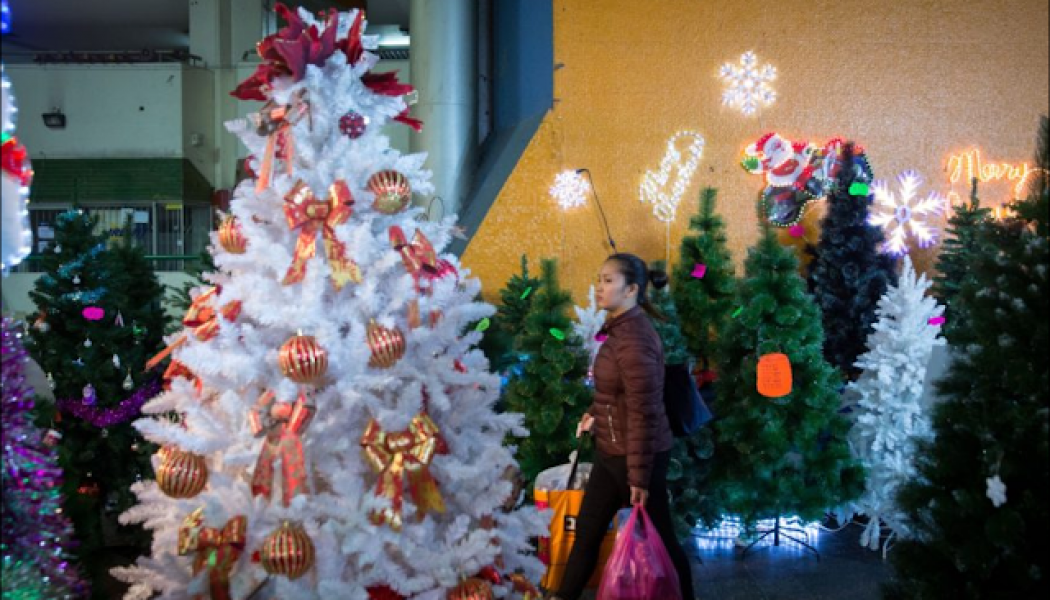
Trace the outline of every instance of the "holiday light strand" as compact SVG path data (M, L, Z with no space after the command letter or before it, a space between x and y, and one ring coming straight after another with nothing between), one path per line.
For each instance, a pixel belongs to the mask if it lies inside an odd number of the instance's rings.
M696 171L703 154L705 140L700 134L692 131L680 131L670 138L667 143L667 149L658 169L647 171L643 176L640 186L640 200L644 203L653 203L653 215L663 222L670 223L675 219L678 206ZM689 145L683 150L676 148L680 141L689 141ZM674 180L669 184L673 172Z

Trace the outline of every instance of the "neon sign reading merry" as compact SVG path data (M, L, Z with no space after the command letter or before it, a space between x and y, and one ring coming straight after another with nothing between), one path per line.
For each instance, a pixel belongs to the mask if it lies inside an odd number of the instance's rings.
M1023 196L1030 177L1041 169L1031 167L1027 162L1016 164L1004 162L983 162L980 150L975 148L964 152L950 155L947 164L950 185L954 188L957 183L961 182L965 184L975 178L982 183L1005 181L1016 182L1012 188L1013 198L1019 198ZM947 208L950 209L961 200L960 194L954 189L947 194Z

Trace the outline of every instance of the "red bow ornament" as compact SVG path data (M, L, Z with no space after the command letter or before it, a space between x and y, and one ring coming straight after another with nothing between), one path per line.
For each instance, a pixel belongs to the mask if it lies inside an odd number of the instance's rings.
M183 556L195 551L192 571L195 576L206 567L210 568L208 579L211 600L230 600L229 582L232 570L244 550L246 542L246 516L237 516L227 522L221 530L214 528L203 526L203 507L197 509L184 519L178 533L178 554Z
M18 142L17 138L13 136L8 136L5 132L3 141L0 150L0 164L2 164L2 170L14 178L18 180L21 186L28 186L31 181L33 174L28 158L28 154L26 148Z
M251 487L252 494L270 498L273 490L274 462L280 458L283 478L282 503L286 508L296 494L308 493L305 463L301 435L308 426L316 411L315 407L308 404L305 395L301 394L294 404L274 402L274 392L267 391L262 394L249 415L249 422L252 433L257 437L265 436L264 443L254 470Z
M429 240L418 228L410 244L401 227L396 225L389 228L389 235L391 244L401 255L404 264L409 273L413 276L417 293L429 293L429 282L438 279L451 275L458 277L458 273L451 263L443 259L438 258L437 254ZM419 314L418 300L411 300L408 309L408 320L411 328L419 327L421 320ZM435 325L441 316L441 311L430 311L429 322L431 326ZM428 282L427 286L422 285L423 280Z
M254 118L258 135L268 137L257 178L256 191L260 193L270 186L276 160L283 160L288 175L293 174L294 146L294 137L290 128L305 115L309 115L309 105L305 98L306 90L302 89L292 95L289 103L285 105L278 105L272 100L268 101Z
M437 483L429 471L429 465L436 454L448 454L448 449L436 425L426 413L421 413L412 419L407 430L386 433L374 418L370 421L361 441L366 459L372 468L379 476L375 490L376 497L384 497L390 500L391 507L373 513L370 520L377 525L388 524L396 531L400 531L402 526L402 507L406 479L411 498L417 509L417 518L422 521L425 511L444 512L445 508Z
M220 324L217 316L220 315L228 321L235 321L240 313L242 306L241 301L231 301L222 306L217 312L211 303L221 294L221 286L212 286L193 300L182 322L184 326L192 330L193 335L202 342L212 339L218 334ZM188 334L184 332L171 344L148 361L145 366L146 371L153 369L176 349L186 342ZM173 360L163 376L166 381L178 376L187 376L195 381L199 392L201 385L199 379L181 362Z
M300 282L305 278L307 261L316 255L316 233L321 232L335 288L339 290L348 282L360 283L363 279L357 263L347 257L346 244L336 238L335 227L346 222L352 213L353 198L344 180L338 180L329 187L328 199L318 200L311 189L300 180L285 197L284 210L289 229L300 229L292 263L282 282L286 285Z

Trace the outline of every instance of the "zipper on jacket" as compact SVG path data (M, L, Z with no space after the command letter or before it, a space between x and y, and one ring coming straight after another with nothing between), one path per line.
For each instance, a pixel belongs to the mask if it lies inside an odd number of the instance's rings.
M616 443L615 427L614 425L612 413L612 405L607 405L608 412L607 416L611 435L613 443Z

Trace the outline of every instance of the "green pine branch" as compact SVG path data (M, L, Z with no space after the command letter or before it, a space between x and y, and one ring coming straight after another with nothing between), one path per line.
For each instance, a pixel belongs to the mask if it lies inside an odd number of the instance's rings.
M532 301L513 344L522 362L505 387L503 401L509 411L523 413L525 426L532 432L530 436L519 441L517 455L527 490L540 471L566 462L571 451L576 448L575 426L592 401L590 390L583 383L587 372L588 358L581 341L574 332L568 312L572 304L571 295L560 287L557 277L556 262L550 259L542 261L539 290L531 294Z
M728 250L724 221L715 212L717 190L707 187L702 193L698 213L690 218L690 233L681 242L680 259L673 273L672 284L673 299L680 319L682 332L686 336L688 351L709 369L721 363L716 354L716 342L731 311L736 283L732 259ZM697 264L706 265L706 272L702 278L695 278L692 273Z

